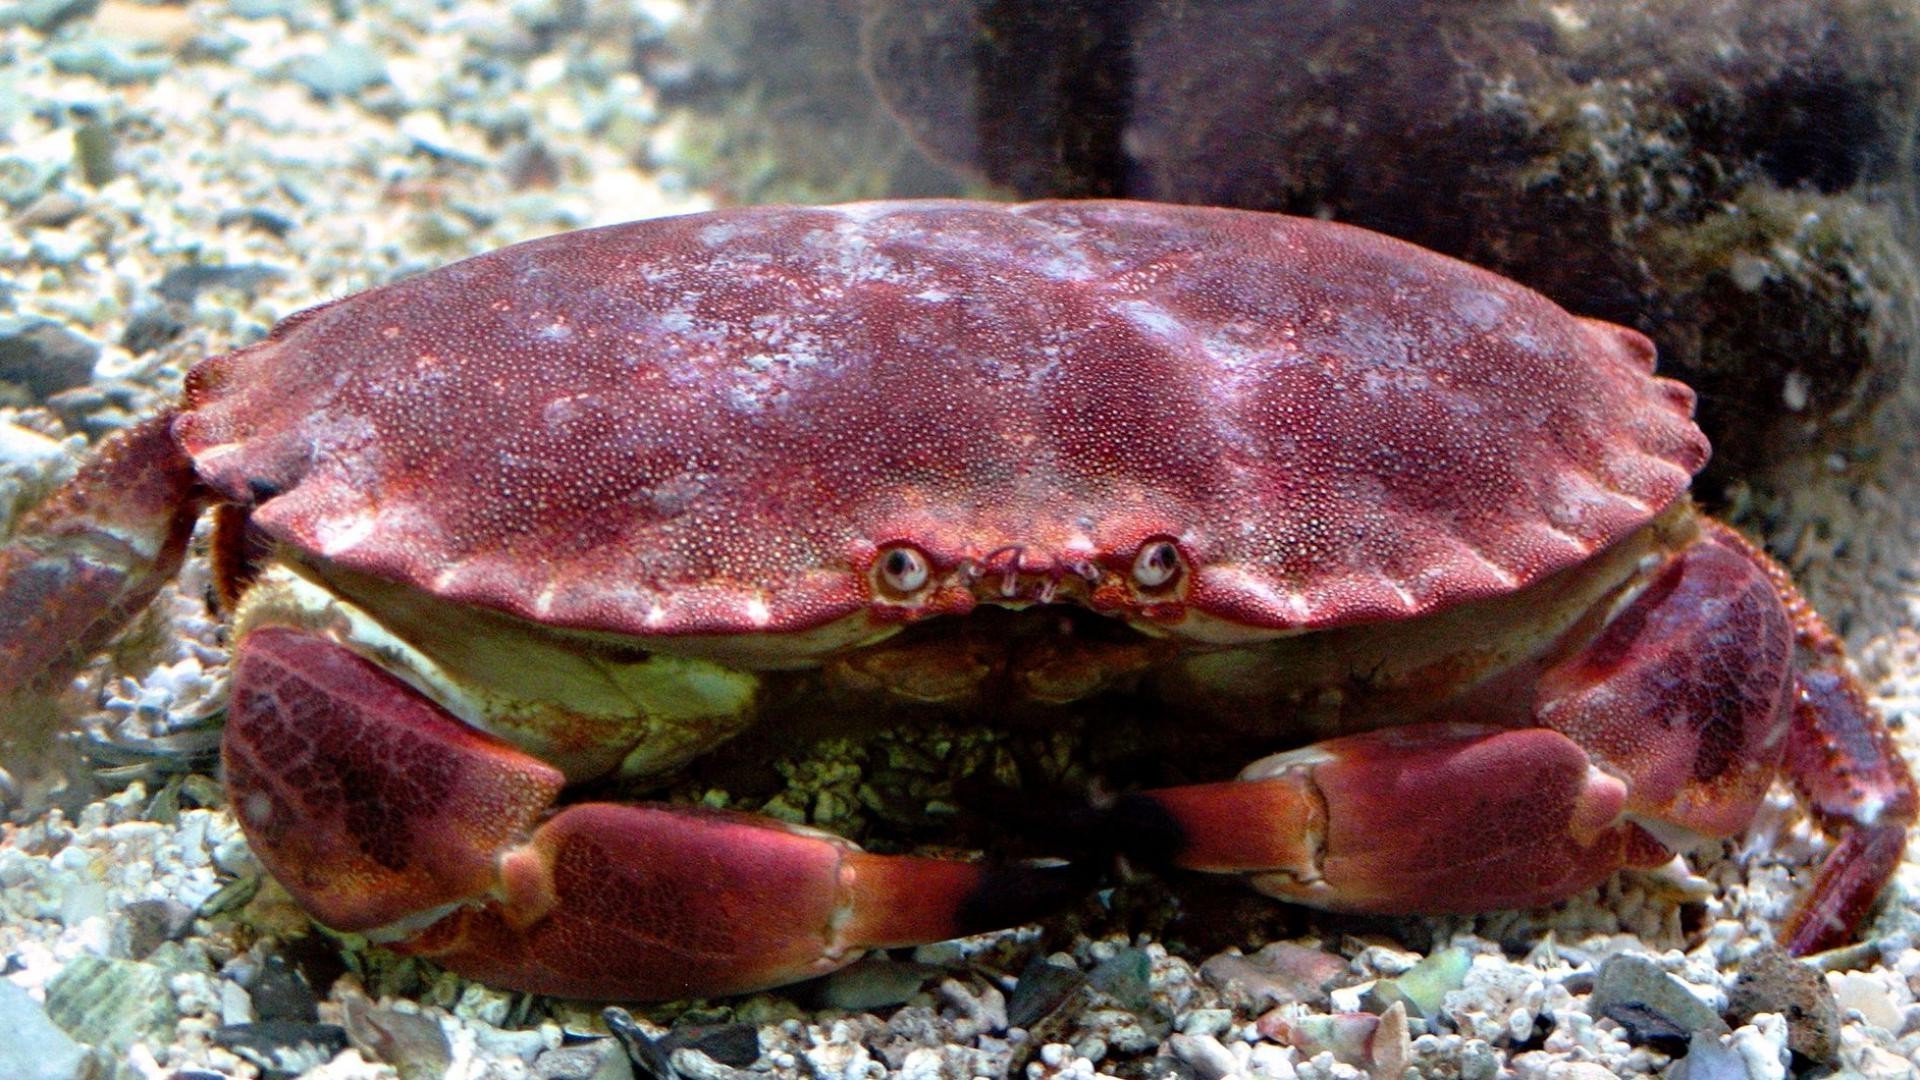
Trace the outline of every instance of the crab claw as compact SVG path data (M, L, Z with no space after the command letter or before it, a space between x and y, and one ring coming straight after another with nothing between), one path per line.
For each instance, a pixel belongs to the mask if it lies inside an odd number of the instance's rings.
M571 997L652 1000L743 992L827 973L872 948L934 941L1024 921L1069 894L1077 874L1060 868L868 854L841 838L744 814L663 805L579 804L546 816L564 781L560 773L508 744L466 726L386 671L333 643L300 631L268 626L245 637L236 664L225 754L230 799L262 864L324 925L363 933L497 985Z
M1403 727L1334 739L1255 762L1238 780L1156 790L1124 796L1111 808L1119 829L1137 838L1134 849L1190 869L1247 874L1261 892L1321 908L1368 913L1460 913L1539 905L1590 887L1623 865L1658 865L1670 854L1625 818L1627 785L1594 767L1584 750L1560 733L1542 729L1510 730L1470 724L1431 724Z
M751 816L656 805L585 804L567 808L538 830L530 841L501 855L498 899L482 906L462 908L408 941L402 951L430 957L476 979L566 996L672 998L745 992L825 974L874 948L930 942L1019 922L1053 871L866 853L840 838Z

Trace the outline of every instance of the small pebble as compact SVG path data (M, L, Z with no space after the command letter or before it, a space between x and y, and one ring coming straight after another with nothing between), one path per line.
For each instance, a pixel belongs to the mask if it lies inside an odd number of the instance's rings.
M1892 1033L1899 1033L1902 1027L1902 1012L1899 1004L1895 1002L1885 981L1873 974L1854 972L1827 973L1826 979L1832 990L1834 1000L1841 1011L1851 1010L1856 1012L1868 1023Z
M1169 1045L1174 1055L1192 1067L1198 1080L1220 1080L1235 1073L1239 1067L1236 1058L1219 1040L1209 1035L1196 1036L1177 1033L1169 1037Z
M194 917L193 909L171 898L136 901L125 906L122 910L127 922L129 955L136 960L146 959L162 942L180 940L192 928Z

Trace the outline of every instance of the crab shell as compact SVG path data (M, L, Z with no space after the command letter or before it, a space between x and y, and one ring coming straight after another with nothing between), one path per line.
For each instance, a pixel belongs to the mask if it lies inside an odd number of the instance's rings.
M341 569L553 627L649 639L756 642L761 662L796 661L975 604L982 576L1006 573L1008 603L1069 599L1156 633L1223 642L1416 617L1524 588L1616 544L1679 499L1708 454L1685 386L1651 376L1653 346L1635 331L1573 316L1516 283L1402 242L1337 224L1230 210L1099 202L1002 205L940 201L749 209L636 222L515 245L292 317L262 343L197 366L175 432L207 482L271 538ZM903 592L879 583L878 556L899 546L925 559L925 584ZM1133 571L1145 551L1171 542L1182 570L1167 586Z

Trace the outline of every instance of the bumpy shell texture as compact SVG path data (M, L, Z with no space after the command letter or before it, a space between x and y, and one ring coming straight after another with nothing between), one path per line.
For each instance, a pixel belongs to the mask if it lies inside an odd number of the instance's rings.
M263 343L201 364L176 431L208 482L271 535L336 563L554 625L643 635L801 630L862 609L875 550L894 541L918 545L937 570L1016 545L1026 560L1077 560L1124 572L1143 542L1172 538L1191 567L1187 606L1247 628L1298 629L1413 616L1530 584L1615 542L1680 496L1707 454L1686 387L1651 375L1652 345L1634 332L1574 317L1513 282L1395 240L1335 224L1248 212L1113 202L896 202L817 209L750 208L611 226L512 246L294 316Z

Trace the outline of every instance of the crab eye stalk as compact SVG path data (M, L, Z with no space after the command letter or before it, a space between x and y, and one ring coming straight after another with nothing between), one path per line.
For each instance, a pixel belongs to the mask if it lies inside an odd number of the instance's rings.
M902 545L886 549L875 563L875 575L879 584L886 592L898 596L906 596L917 592L925 586L930 576L929 564L925 555L915 548Z
M1140 588L1152 590L1162 589L1173 583L1180 575L1182 568L1182 559L1176 544L1166 540L1155 540L1143 545L1136 556L1132 568L1133 579Z

